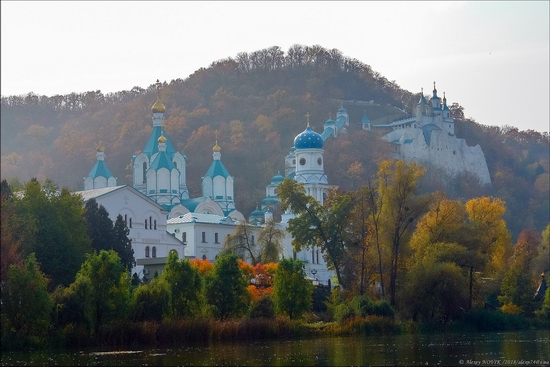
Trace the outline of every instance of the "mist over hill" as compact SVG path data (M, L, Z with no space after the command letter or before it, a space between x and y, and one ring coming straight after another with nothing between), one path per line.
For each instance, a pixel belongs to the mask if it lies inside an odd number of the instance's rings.
M175 147L187 157L187 184L192 195L200 195L200 181L212 161L212 148L218 139L222 160L234 178L237 208L247 216L265 195L265 187L278 171L284 172L284 158L298 133L304 130L308 112L312 129L321 132L324 123L343 105L351 118L348 133L327 141L325 148L325 169L330 183L346 190L358 188L376 169L377 160L389 157L388 146L376 133L362 131L361 118L366 113L373 124L385 123L410 114L421 94L404 90L360 61L343 55L339 50L312 46L294 45L285 52L276 46L216 61L186 78L162 82L160 98L166 107L165 130ZM49 179L72 190L82 190L84 177L93 166L99 140L105 147L105 160L120 184L131 184L131 156L143 148L152 129L151 106L157 99L157 90L154 81L151 85L103 95L99 90L65 95L41 96L31 93L21 96L1 96L1 177L12 183L23 183L36 176L39 180ZM493 183L491 188L482 188L466 175L447 183L435 169L424 178L423 189L427 191L442 190L452 197L467 199L482 195L498 196L506 202L508 227L516 234L525 227L540 232L549 221L549 135L531 130L521 131L514 127L488 126L464 117L462 106L453 102L451 109L457 137L466 139L468 145L480 145L485 155ZM358 163L364 168L359 176L350 174L350 169ZM452 101L452 90L447 95Z

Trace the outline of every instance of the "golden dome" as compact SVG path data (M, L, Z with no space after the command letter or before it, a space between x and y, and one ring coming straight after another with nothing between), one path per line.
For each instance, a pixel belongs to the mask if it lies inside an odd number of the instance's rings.
M165 108L164 104L160 102L161 101L157 99L157 100L153 105L151 108L153 114L154 113L164 113L166 108Z
M216 141L216 145L212 148L213 152L219 152L221 151L221 147L218 144L217 139Z
M105 147L102 145L101 140L100 142L96 149L96 152L103 152L105 151Z
M157 142L158 140L158 143L166 143L166 137L165 139L164 135L162 135L158 138Z

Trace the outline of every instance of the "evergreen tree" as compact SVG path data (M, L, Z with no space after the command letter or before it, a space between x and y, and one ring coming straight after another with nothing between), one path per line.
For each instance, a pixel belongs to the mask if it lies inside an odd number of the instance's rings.
M96 200L93 198L86 202L85 206L86 212L87 232L92 242L92 247L98 252L101 250L109 250L113 245L113 223L109 216L109 214L103 205L99 205Z
M114 224L112 232L112 236L113 240L112 245L112 249L117 252L123 264L129 272L135 266L135 262L134 251L132 247L131 241L128 237L129 231L125 222L121 215L119 214Z

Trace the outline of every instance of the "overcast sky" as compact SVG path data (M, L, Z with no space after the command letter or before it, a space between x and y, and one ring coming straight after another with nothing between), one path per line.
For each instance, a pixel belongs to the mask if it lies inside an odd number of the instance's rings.
M285 2L249 1L236 2L146 1L71 1L48 2L1 1L1 96L35 93L47 96L95 90L105 93L128 90L135 86L146 87L158 80L169 82L178 78L184 79L201 67L207 67L214 61L278 45L286 52L294 44L341 50L344 56L357 59L408 91L430 93L435 80L440 96L445 92L449 104L456 102L464 107L466 116L486 125L511 125L523 130L549 131L549 33L549 1L427 2L323 1Z

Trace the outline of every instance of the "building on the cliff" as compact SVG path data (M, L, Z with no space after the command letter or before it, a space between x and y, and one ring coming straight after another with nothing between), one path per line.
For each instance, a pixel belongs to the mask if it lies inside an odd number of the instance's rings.
M454 121L449 110L445 94L442 100L438 95L434 84L433 94L428 102L422 93L420 98L414 109L412 116L394 121L387 124L372 124L365 115L362 121L362 129L367 130L386 130L385 138L392 146L393 158L408 161L415 161L428 167L436 167L445 171L451 178L463 173L469 173L477 177L480 185L491 185L491 179L484 154L480 146L468 146L465 140L455 136Z

